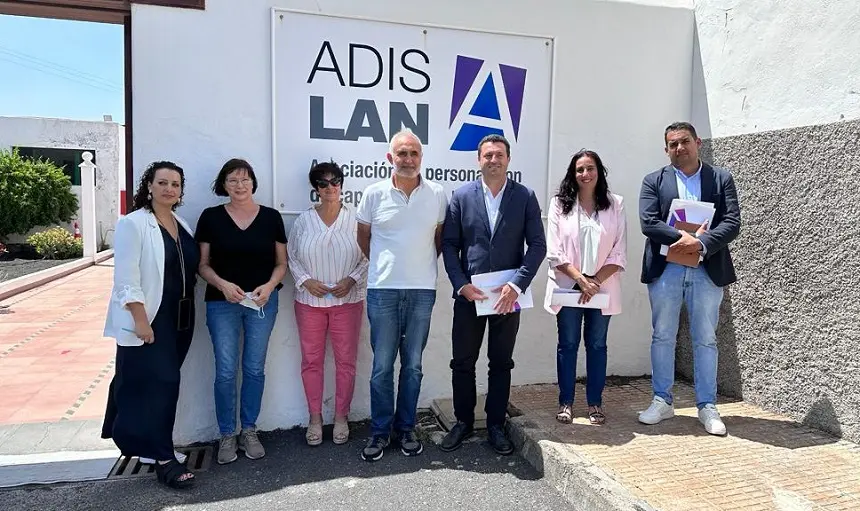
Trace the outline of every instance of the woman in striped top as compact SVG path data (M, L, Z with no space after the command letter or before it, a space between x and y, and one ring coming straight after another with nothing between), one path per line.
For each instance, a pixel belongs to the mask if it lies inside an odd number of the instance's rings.
M367 261L357 243L357 222L354 211L342 203L340 198L344 175L338 164L325 162L315 165L309 172L310 183L320 196L320 203L304 212L296 219L288 238L289 267L296 284L295 309L302 354L302 379L308 403L310 417L306 440L309 445L319 445L322 441L322 400L324 376L325 344L327 334L331 337L336 369L335 416L333 438L334 443L343 444L350 438L347 419L353 395L358 341L361 325L366 286Z

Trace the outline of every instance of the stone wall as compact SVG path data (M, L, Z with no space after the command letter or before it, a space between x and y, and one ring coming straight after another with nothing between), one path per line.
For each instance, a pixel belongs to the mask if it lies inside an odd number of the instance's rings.
M860 230L857 223L860 218L860 120L848 121L707 140L703 159L728 168L736 179L741 206L741 235L730 247L740 280L726 289L717 337L720 351L719 389L724 395L737 396L854 441L860 441ZM677 353L677 369L681 375L692 378L692 356L686 322L683 318Z

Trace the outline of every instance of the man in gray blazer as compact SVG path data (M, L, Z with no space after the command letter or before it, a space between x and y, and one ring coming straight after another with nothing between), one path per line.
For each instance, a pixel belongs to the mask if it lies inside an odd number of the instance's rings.
M473 433L474 411L476 404L475 368L487 323L489 323L488 350L489 366L486 411L489 443L497 453L505 455L513 453L513 446L505 435L504 428L507 405L510 392L511 371L514 366L512 356L520 321L520 311L513 308L517 299L530 285L546 253L546 242L539 204L534 191L506 177L510 157L510 143L501 135L488 135L478 144L478 157L482 178L461 187L455 191L449 204L442 232L442 253L446 270L454 289L455 300L452 333L453 355L451 362L454 410L458 421L439 446L444 451L454 451ZM495 315L477 317L475 302L486 300L488 296L469 282L472 275L511 269L517 270L512 280L494 291L502 293L494 305Z
M639 212L642 231L646 238L641 281L647 285L652 312L653 333L651 347L653 400L650 407L639 415L640 423L655 424L674 416L672 389L675 371L674 358L681 305L685 303L688 312L694 359L694 383L699 419L709 434L726 435L726 429L716 408L718 357L716 339L716 330L723 293L723 287L735 281L736 277L728 244L738 236L740 227L740 211L735 184L729 171L701 162L698 153L701 143L693 126L685 121L668 125L664 133L665 149L671 164L647 175L643 181L640 195ZM677 198L713 203L715 210L713 221L694 235L670 226L666 223L672 200ZM702 261L695 269L670 262L659 252L663 244L680 253L701 255Z

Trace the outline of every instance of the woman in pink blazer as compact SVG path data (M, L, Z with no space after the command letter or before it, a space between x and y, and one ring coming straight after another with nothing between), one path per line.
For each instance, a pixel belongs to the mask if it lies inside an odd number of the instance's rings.
M586 393L589 420L593 424L603 424L606 418L602 406L602 393L605 385L607 362L607 334L610 317L621 312L621 297L620 274L626 264L626 223L621 196L609 193L605 168L599 156L591 150L581 150L573 156L557 194L551 201L549 209L547 255L550 269L544 308L557 316L558 333L557 368L559 387L559 411L556 417L559 422L571 423L578 348L584 333L587 374ZM583 293L578 306L552 306L553 291L558 288L575 289ZM584 307L598 293L608 294L608 306L602 309Z

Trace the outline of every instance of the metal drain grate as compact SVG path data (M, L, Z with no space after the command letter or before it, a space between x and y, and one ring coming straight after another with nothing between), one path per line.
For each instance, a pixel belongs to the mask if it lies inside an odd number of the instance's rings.
M123 478L149 477L154 476L155 472L154 465L141 463L137 456L128 457L123 455L118 460L107 477L112 479ZM210 468L214 453L214 447L210 445L206 446L202 446L178 448L177 451L187 455L186 465L191 471L196 472L206 471Z
M189 457L186 463L187 467L195 472L206 471L210 468L214 453L214 448L211 444L206 446L201 446L178 449Z

